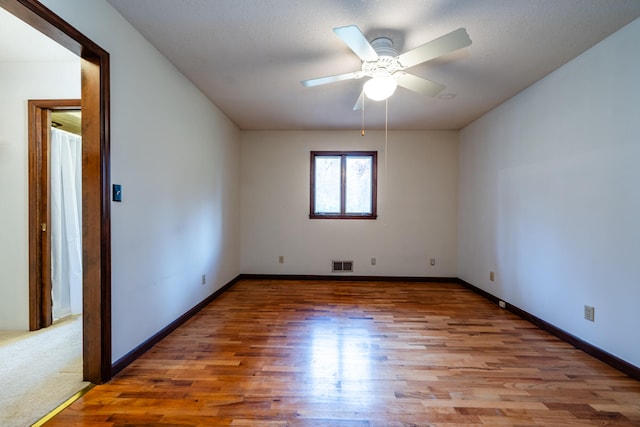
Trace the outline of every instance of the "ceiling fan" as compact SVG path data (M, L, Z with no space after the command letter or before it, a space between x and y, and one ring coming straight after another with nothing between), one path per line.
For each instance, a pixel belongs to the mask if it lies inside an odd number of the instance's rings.
M383 100L392 95L398 85L415 92L433 97L446 86L403 71L409 68L470 45L471 41L465 29L460 28L411 50L400 54L394 49L392 39L385 37L380 37L369 42L356 25L344 26L333 30L362 61L361 70L347 73L317 78L301 81L302 86L311 87L345 80L371 77L365 83L361 94L353 108L355 110L361 109L364 95L373 100Z

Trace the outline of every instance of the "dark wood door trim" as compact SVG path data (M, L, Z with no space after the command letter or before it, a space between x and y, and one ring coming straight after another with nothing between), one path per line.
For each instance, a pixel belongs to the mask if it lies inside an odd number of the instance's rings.
M81 99L70 99L66 100L28 100L29 178L29 330L35 330L52 325L51 276L50 221L49 198L50 191L49 168L49 158L51 115L51 111L68 110L76 110L81 108Z
M110 89L110 62L108 53L72 26L36 0L0 0L0 6L81 57L82 114L83 160L83 325L84 380L102 384L111 378L111 279L110 180L110 140L109 135Z

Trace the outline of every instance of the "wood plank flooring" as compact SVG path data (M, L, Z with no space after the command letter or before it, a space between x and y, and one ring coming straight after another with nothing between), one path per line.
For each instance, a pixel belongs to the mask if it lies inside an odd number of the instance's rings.
M46 426L340 426L640 426L640 383L454 283L325 282L321 281L241 281L106 384L98 386L50 421Z

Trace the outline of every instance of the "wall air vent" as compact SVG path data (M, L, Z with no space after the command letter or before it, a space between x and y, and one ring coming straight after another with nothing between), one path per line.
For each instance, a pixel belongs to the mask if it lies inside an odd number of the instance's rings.
M353 261L332 261L332 272L336 273L349 272L353 272Z

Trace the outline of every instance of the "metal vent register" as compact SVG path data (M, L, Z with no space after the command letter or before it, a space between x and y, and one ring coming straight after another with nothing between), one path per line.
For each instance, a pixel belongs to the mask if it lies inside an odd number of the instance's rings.
M353 261L332 261L332 272L353 272Z

